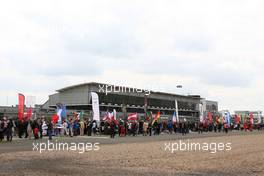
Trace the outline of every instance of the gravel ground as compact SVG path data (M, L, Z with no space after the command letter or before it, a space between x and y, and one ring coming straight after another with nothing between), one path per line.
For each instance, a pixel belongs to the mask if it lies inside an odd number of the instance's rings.
M165 143L171 142L175 142L179 143L179 139L164 141L137 142L106 144L100 146L100 151L88 151L82 154L77 152L67 151L48 152L40 153L36 151L24 151L0 153L0 175L61 175L129 175L152 175L150 176L163 175L214 175L218 176L225 175L264 175L264 134L262 133L247 135L233 135L212 137L192 138L180 139L186 142L199 143L231 143L232 150L228 151L220 151L214 154L209 151L177 151L173 153L165 150Z

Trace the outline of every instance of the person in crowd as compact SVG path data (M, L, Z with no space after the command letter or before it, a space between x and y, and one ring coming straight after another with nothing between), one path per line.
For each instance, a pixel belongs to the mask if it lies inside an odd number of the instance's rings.
M17 120L17 124L19 125L17 125L18 129L18 134L19 138L23 138L22 137L24 133L24 128L23 130L24 126L24 120L23 119L21 120Z
M35 140L39 139L39 128L37 122L35 122L35 125L33 129L34 137Z
M136 136L138 133L138 123L137 122L133 122L132 125L132 132L133 136Z
M121 136L121 132L122 124L120 122L118 126L118 130L119 138Z
M10 120L7 120L7 127L6 131L7 141L11 142L13 137L13 130L12 132L13 127L13 123L12 119L8 119Z
M147 136L148 128L148 124L149 123L145 122L143 124L143 136Z
M128 124L126 120L124 123L125 132L125 136L127 136L128 130Z
M114 121L113 120L110 124L110 133L111 133L110 137L114 139L115 137L116 125Z
M53 126L53 121L48 121L47 125L48 129L47 130L49 138L49 140L52 140Z
M85 125L83 121L81 121L79 122L80 128L80 136L83 136L84 135L84 131L85 127L84 125Z
M43 135L42 125L43 123L43 119L38 119L38 129L40 136L39 135L40 139L42 139Z
M152 124L151 120L148 124L148 130L149 136L152 136Z
M28 138L28 133L27 129L29 122L28 120L23 120L23 130L25 133L25 137L23 138Z
M169 134L172 134L173 128L173 124L171 120L170 120L167 125L167 128L169 132Z
M132 133L132 123L130 121L128 124L128 134L131 135Z
M204 123L200 122L198 124L198 133L201 134L203 133L203 124Z
M73 126L74 136L77 136L78 134L79 124L78 120L75 120Z
M3 120L0 120L0 141L1 143L4 138L4 133L5 131L4 124Z
M228 133L228 125L225 121L224 126L225 133Z
M43 118L42 129L42 135L46 136L48 134L47 131L48 127L45 120Z
M96 128L97 130L97 124L95 120L94 120L92 124L92 127L93 135L96 135L96 130L97 132Z
M32 135L32 125L35 125L33 124L35 123L31 124L30 120L27 126L27 130L28 138L31 139Z
M89 120L87 124L87 132L88 136L91 136L92 134L92 122Z
M214 132L217 133L217 123L215 121L213 124Z
M74 133L73 135L73 127L74 123L73 119L70 118L68 122L68 125L70 137L73 137Z

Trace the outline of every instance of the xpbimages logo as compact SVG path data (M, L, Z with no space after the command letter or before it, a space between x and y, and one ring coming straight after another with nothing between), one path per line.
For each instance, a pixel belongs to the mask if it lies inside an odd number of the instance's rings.
M47 142L43 142L37 143L33 142L33 151L37 151L40 153L42 153L44 151L50 151L48 152L55 151L79 151L77 152L81 154L84 153L86 151L96 151L100 150L100 143L74 143L58 142L57 140L54 142L52 142L48 140Z
M98 86L100 94L101 93L106 93L104 94L108 95L108 93L144 93L146 95L150 95L151 92L150 89L144 89L134 88L123 86L107 85L102 85L104 84Z
M200 143L190 142L189 140L185 141L181 141L181 140L178 142L173 142L165 143L165 151L168 151L172 153L180 151L207 151L213 154L214 154L221 151L228 151L232 150L231 143L213 143L215 142L209 143Z

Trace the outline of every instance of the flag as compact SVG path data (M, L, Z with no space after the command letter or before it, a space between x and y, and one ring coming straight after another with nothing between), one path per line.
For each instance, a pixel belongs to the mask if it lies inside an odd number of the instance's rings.
M178 107L178 103L176 99L175 102L175 111L176 115L175 113L176 117L176 122L179 122L179 118Z
M52 121L54 122L55 125L58 121L59 119L59 116L56 114L55 113L52 117Z
M150 121L152 118L152 113L149 111L147 111L146 114L146 121Z
M137 113L132 113L128 115L128 120L132 121L136 121L138 117Z
M18 106L18 117L20 121L22 121L24 117L24 112L25 100L25 96L22 94L18 94L19 105Z
M201 103L199 104L200 118L200 119L201 124L204 120L204 115L203 108L203 104Z
M26 120L31 119L32 115L32 110L33 112L32 107L30 107L27 111Z
M61 113L62 115L62 109L57 109L57 111L58 121L57 121L60 126L62 123L62 118Z
M92 100L93 117L93 120L100 121L100 117L99 106L99 98L97 93L93 92L91 92Z
M174 124L175 123L177 122L177 120L176 111L174 111L172 120Z
M226 120L225 118L227 125L228 123L229 128L231 125L231 116L229 112L227 112L226 115Z
M208 119L210 124L214 123L213 122L213 114L210 112L208 112Z
M235 124L239 124L239 121L238 116L239 115L235 114L235 118L234 121L235 119Z
M62 105L61 109L62 107L61 117L65 119L67 119L67 112L66 105Z
M107 121L112 120L108 117L110 116L109 113L109 112L106 112L103 118L103 121Z
M83 121L83 111L81 111L80 113L79 111L78 118L79 120Z
M152 123L153 124L160 119L160 112L159 110L157 114L156 114L154 119Z
M244 124L247 124L247 115L244 115Z
M262 121L261 116L261 112L258 112L258 124L261 124Z
M115 119L114 118L114 112L109 113L111 112L108 113L108 118L111 120Z
M252 112L250 114L250 124L253 125L254 123L254 116Z
M116 113L117 115L115 108L113 111L113 120L114 120L118 119L115 117L117 117Z

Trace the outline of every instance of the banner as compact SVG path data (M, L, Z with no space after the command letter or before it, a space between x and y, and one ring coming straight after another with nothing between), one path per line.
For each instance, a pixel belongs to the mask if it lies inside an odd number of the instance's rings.
M252 112L250 114L250 124L253 125L254 123L254 116Z
M203 122L204 118L204 115L203 106L200 102L199 106L200 116L200 122Z
M62 115L62 109L57 109L58 122L57 120L58 124L58 125L62 125L62 118L61 113Z
M31 106L27 111L27 113L26 120L31 119L33 110Z
M94 92L91 92L92 100L93 117L93 120L100 121L100 117L99 106L99 101L98 94Z
M176 111L175 109L176 120L175 118L176 122L179 122L179 118L178 109L178 103L176 99L175 102L175 107Z
M261 116L262 116L260 111L259 113L258 111L258 124L261 124L262 120Z
M225 118L225 122L227 123L230 128L231 125L231 116L230 112L227 112Z
M24 112L25 100L25 96L22 94L18 94L19 103L18 106L18 117L20 121L22 121L24 117Z

